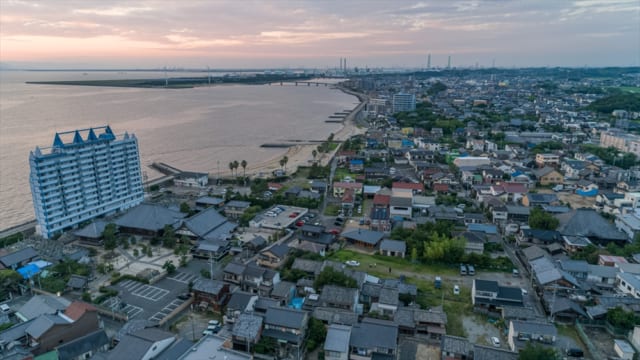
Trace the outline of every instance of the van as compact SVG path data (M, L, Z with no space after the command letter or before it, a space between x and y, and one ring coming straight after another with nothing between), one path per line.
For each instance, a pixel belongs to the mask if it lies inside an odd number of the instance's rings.
M472 276L475 275L475 270L473 265L467 265L467 269L468 275Z
M567 348L566 354L567 356L576 357L583 357L584 355L584 351L578 348L569 348L568 350Z
M467 269L465 265L463 264L461 264L460 267L460 275L462 276L467 275Z

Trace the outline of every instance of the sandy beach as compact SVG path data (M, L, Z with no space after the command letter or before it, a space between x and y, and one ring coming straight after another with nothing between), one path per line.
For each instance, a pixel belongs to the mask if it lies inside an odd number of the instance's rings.
M286 166L286 171L290 174L296 172L297 168L301 166L307 166L311 165L314 159L312 153L314 149L317 149L317 145L295 145L288 148L287 152L283 155L255 164L249 164L246 169L246 175L253 177L269 176L274 170L281 169L280 160L286 155L288 159ZM359 111L354 111L346 117L343 123L343 127L339 131L334 134L334 139L340 141L346 140L353 136L366 133L366 129L358 127L354 120L354 114ZM318 154L316 160L323 166L327 165L334 155L337 150L328 153ZM364 104L361 102L355 109L361 108Z

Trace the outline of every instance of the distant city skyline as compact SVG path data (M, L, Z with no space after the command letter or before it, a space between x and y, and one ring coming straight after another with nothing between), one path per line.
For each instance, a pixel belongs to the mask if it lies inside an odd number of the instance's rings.
M345 58L349 67L426 67L429 54L431 67L447 67L449 56L453 67L508 67L549 66L640 66L640 2L636 0L516 1L365 1L359 0L337 1L212 1L190 0L182 2L158 0L124 1L73 0L53 1L0 0L0 68L199 68L339 68Z

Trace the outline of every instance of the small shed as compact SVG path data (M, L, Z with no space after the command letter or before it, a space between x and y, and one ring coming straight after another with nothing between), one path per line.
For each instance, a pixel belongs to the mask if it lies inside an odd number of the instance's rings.
M633 348L627 341L618 339L614 339L614 350L620 359L631 360L633 359L635 354L635 350Z
M380 244L380 254L387 256L393 256L398 257L405 258L406 254L406 244L404 241L384 239Z

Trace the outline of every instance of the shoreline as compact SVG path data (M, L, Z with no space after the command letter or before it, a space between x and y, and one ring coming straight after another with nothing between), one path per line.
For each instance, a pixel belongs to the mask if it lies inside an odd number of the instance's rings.
M289 174L295 173L300 166L309 166L313 161L312 151L318 148L316 144L294 145L293 143L284 154L277 156L254 165L248 164L246 171L246 175L250 177L255 177L261 174L271 175L274 170L281 169L279 162L286 155L288 159L286 169ZM342 142L354 136L364 134L367 129L358 127L354 119L357 114L361 112L367 100L365 95L348 90L341 86L335 87L346 94L354 96L360 101L342 122L342 126L334 135L334 140ZM331 160L340 148L340 145L330 153L318 154L315 160L322 166L326 166ZM226 179L226 176L221 177Z
M285 156L289 157L286 167L287 174L291 174L297 171L300 166L310 166L313 161L312 151L316 149L318 144L292 144L284 153L270 158L254 164L249 163L246 169L246 175L251 178L260 177L270 177L273 171L281 168L279 162ZM362 109L366 103L366 97L362 94L356 93L335 84L335 88L347 94L355 96L359 101L348 116L346 116L340 129L334 133L334 140L339 141L343 141L348 139L353 136L365 133L367 128L359 128L356 124L355 117ZM7 236L27 230L25 227L32 227L35 223L35 218L31 218L3 229L0 229L0 234ZM316 160L320 165L325 166L330 163L340 146L330 153L320 154L316 155ZM157 181L163 177L161 176L148 180L147 182ZM229 178L229 176L220 176L220 178ZM141 164L141 167L148 166Z

